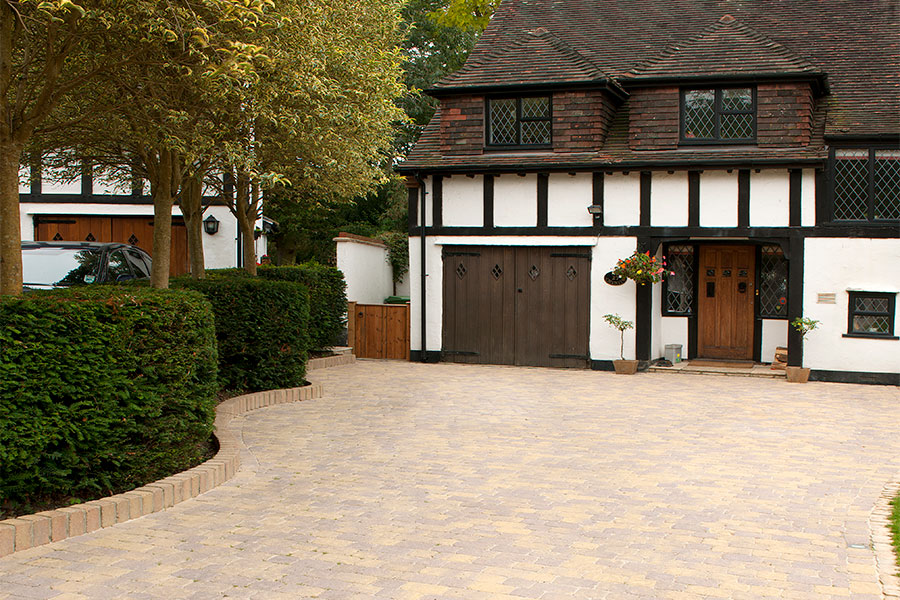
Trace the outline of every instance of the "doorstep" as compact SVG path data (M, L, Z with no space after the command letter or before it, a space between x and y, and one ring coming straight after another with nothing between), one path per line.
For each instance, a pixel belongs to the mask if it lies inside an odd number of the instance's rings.
M670 367L652 365L648 368L648 372L664 372L684 374L709 375L786 379L784 369L772 369L770 364L756 363L737 364L733 361L723 361L721 366L715 365L716 361L702 359L696 361L683 361Z

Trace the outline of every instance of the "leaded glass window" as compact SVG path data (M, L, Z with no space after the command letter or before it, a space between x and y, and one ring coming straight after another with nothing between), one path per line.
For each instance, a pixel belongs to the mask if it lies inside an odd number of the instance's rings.
M671 315L689 315L693 314L694 282L694 245L671 245L667 248L666 255L667 267L671 273L664 281L664 296L665 300L664 313Z
M892 293L864 292L850 292L849 303L849 314L848 335L853 335L877 337L893 337L894 327L895 305L896 295Z
M488 145L495 146L549 146L551 142L551 101L549 96L535 96L531 97L492 99L488 101Z
M756 132L756 105L754 88L709 88L709 89L682 90L681 138L683 142L755 142Z
M835 149L832 171L832 216L834 221L893 221L900 220L900 149Z
M781 248L776 245L768 245L760 247L758 294L758 309L760 317L771 318L787 318L788 312L788 265Z

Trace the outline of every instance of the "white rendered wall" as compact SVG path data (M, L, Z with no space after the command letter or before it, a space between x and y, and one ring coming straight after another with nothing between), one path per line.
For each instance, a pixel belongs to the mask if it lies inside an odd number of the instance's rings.
M92 179L92 194L113 194L122 195L131 193L133 181L123 181L120 179L107 177L99 173L95 172Z
M700 176L700 209L699 222L702 227L736 227L738 219L737 210L738 186L738 178L737 171L728 172L724 171L704 171Z
M657 354L660 358L665 356L665 345L672 344L680 344L682 347L681 355L683 360L690 358L688 355L688 317L663 317L660 319L661 341L661 347L657 348Z
M803 169L801 177L801 225L805 227L814 226L816 222L816 205L815 198L816 192L815 188L816 186L815 171L812 169Z
M530 174L523 177L516 175L506 175L494 177L494 225L500 227L507 226L532 227L537 225L537 174Z
M42 214L83 216L97 215L112 216L153 216L153 206L149 204L136 204L132 205L116 204L28 203L22 203L20 207L20 228L23 241L34 240L34 225L33 216ZM214 235L203 234L204 255L206 267L210 269L235 267L237 263L236 243L237 233L237 222L226 206L210 206L204 214L204 218L212 214L220 223L218 232ZM172 211L173 216L181 216L180 208L176 206ZM152 252L152 247L142 247L145 251Z
M433 224L433 202L432 189L433 177L427 177L423 179L426 194L425 201L425 208L426 226L431 227ZM416 210L417 217L416 224L420 227L422 222L421 207L421 188L417 191Z
M580 173L573 175L561 173L549 174L548 183L548 226L589 227L593 225L593 218L587 209L593 202L593 178L591 173Z
M787 347L788 328L789 324L787 319L763 319L762 324L761 355L760 358L761 362L769 363L773 362L776 347Z
M788 227L790 219L789 196L789 172L785 170L764 170L758 173L751 171L750 176L750 226L757 227Z
M688 226L688 177L687 172L681 171L670 174L663 172L653 172L651 183L651 226Z
M481 175L472 178L461 175L451 177L445 177L442 182L442 221L444 226L475 226L479 227L484 225L483 191L484 181Z
M441 246L435 243L435 237L428 237L426 241L426 321L426 351L440 351L442 347L442 299L443 295ZM410 268L408 277L410 285L409 293L410 299L410 350L422 350L421 323L421 237L411 237L409 242ZM447 243L458 243L454 241Z
M629 321L635 322L636 309L635 304L635 283L630 280L619 286L611 286L604 281L604 276L619 257L628 256L636 249L636 237L602 237L597 239L592 255L591 278L590 353L592 360L616 360L620 358L620 333L602 320L605 314L614 313ZM624 359L635 359L635 329L628 329L624 336Z
M636 172L631 172L627 175L620 173L607 174L604 178L604 207L603 224L607 226L636 226L640 224L640 174Z
M651 293L651 333L650 354L649 359L654 360L663 356L663 340L661 328L661 320L662 298L661 294L662 284L652 284Z
M844 338L848 326L849 290L893 293L900 292L900 240L892 239L806 238L805 245L803 315L821 321L819 328L810 333L804 346L804 366L814 369L890 373L900 372L900 341L869 338ZM835 304L820 304L817 297L821 293L835 293ZM895 317L894 334L898 336L898 325Z
M347 286L347 300L361 303L381 304L387 296L393 295L393 282L391 266L387 260L388 250L384 245L349 238L335 237L337 267L344 275Z

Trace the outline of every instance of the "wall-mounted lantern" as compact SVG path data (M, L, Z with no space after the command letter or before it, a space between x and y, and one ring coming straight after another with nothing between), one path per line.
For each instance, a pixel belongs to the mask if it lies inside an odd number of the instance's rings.
M204 227L204 231L209 235L214 235L218 232L219 228L219 222L213 215L209 215L203 222Z

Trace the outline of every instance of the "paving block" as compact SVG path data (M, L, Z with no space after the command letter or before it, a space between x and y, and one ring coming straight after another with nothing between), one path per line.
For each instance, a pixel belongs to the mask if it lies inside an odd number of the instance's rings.
M73 537L85 534L86 532L86 513L84 509L79 506L72 506L58 509L58 510L68 515L68 525L69 537Z
M50 534L50 520L48 517L39 515L24 515L19 517L20 520L28 521L32 523L32 545L37 546L49 543L51 539Z
M69 537L68 520L68 514L58 510L38 512L37 516L44 516L50 520L50 541L55 542L60 541Z
M12 554L15 550L15 546L16 530L15 526L4 522L0 522L0 557Z

